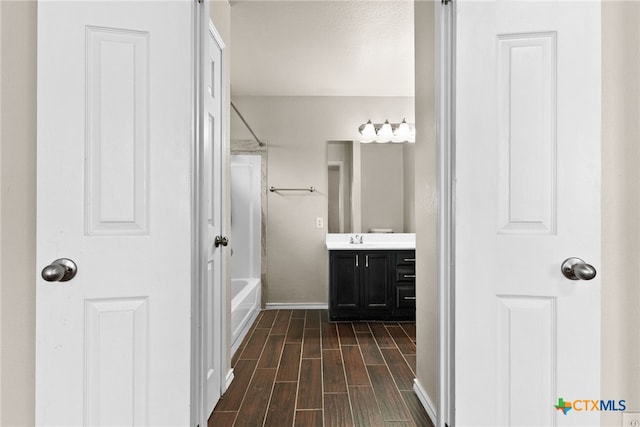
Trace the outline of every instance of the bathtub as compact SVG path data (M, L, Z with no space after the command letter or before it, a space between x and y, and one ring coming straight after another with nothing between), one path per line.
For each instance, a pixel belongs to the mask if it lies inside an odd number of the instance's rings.
M256 278L249 278L247 279L232 279L231 284L231 354L233 355L239 347L257 316L261 307L261 292L260 279Z

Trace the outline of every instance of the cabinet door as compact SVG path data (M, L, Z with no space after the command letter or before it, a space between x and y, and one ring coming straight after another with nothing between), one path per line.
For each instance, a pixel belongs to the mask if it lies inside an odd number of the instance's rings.
M374 252L364 254L364 274L362 290L363 292L363 308L372 309L380 309L389 308L389 294L390 272L390 254L387 252Z
M331 305L332 309L352 309L356 310L360 308L359 299L359 284L360 278L359 269L362 256L354 252L338 251L331 254Z

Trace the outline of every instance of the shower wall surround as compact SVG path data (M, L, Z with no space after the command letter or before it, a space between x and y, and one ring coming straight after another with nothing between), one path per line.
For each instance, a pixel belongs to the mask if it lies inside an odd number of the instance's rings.
M266 272L266 231L267 199L266 195L267 191L267 147L260 147L254 140L244 139L235 139L231 138L231 155L259 155L261 158L261 228L260 242L260 272L259 276L261 280L262 294L262 307L266 302L267 293L268 287L268 280ZM233 248L233 239L230 244ZM234 198L233 193L230 198Z

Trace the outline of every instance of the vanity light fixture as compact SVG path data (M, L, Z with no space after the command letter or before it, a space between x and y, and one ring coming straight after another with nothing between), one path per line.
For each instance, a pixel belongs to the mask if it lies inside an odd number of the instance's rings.
M361 135L360 143L370 143L374 142L381 143L395 142L393 143L415 142L415 129L413 125L407 123L405 119L400 123L391 123L387 120L381 124L375 124L371 122L371 120L359 127L359 132Z

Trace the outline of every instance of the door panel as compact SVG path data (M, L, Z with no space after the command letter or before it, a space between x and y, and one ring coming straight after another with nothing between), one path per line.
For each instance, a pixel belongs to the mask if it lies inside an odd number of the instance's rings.
M38 425L188 425L190 421L190 361L192 261L191 256L191 167L193 116L193 22L195 2L184 1L162 2L42 2L38 6L38 92L37 131L38 169L36 359L36 421ZM40 271L55 259L66 256L78 264L78 276L67 282L47 282L40 278Z
M205 351L206 393L206 414L209 415L213 410L221 394L221 368L222 350L220 344L222 329L222 308L227 305L222 303L223 269L223 246L215 246L215 237L223 235L222 220L222 195L223 189L222 158L222 50L223 46L220 37L214 34L215 29L211 28L207 35L207 61L204 72L206 90L204 96L204 106L206 121L204 140L204 172L205 176L204 197L206 204L206 233L205 252L207 256L207 273L205 289L206 300Z
M600 10L599 2L569 2L459 1L456 5L456 219L455 359L456 426L492 425L599 425L599 412L573 411L566 415L554 407L560 397L567 401L600 397L600 280L572 281L561 275L560 264L568 257L577 256L598 267L600 262Z

